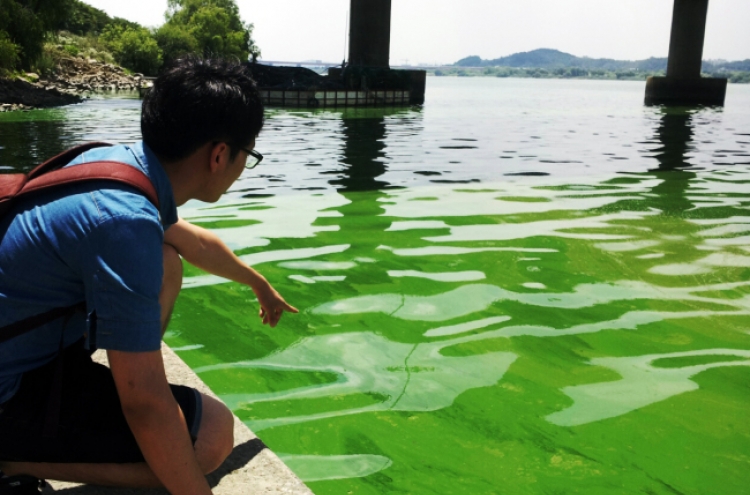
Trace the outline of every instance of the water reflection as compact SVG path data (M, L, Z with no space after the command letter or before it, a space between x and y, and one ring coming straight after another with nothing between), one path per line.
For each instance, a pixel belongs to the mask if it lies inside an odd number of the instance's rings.
M257 431L277 426L376 411L432 411L450 406L458 395L469 389L492 385L501 378L516 358L515 353L495 352L475 356L449 357L441 356L441 350L457 342L451 340L434 343L407 344L395 342L373 333L344 333L306 338L281 352L259 360L208 366L196 369L198 373L209 376L211 372L234 371L244 368L264 368L276 371L332 372L339 376L334 383L268 394L240 394L222 395L222 400L234 411L241 412L244 407L258 408L261 403L279 400L327 398L355 394L367 394L384 399L370 405L307 415L303 414L251 421L252 428Z
M547 420L554 424L564 426L574 426L619 416L654 403L663 401L673 396L699 389L699 385L690 378L706 370L719 367L738 366L750 366L750 351L735 349L708 349L695 351L627 357L592 359L591 365L606 367L616 371L623 378L612 382L581 385L563 388L563 391L575 402L571 407L547 416ZM717 362L673 367L656 367L655 362L676 361L681 364L680 358L711 357Z
M348 202L333 209L341 214L329 219L340 228L318 232L318 241L335 247L347 239L351 244L333 259L276 263L276 268L295 272L287 278L300 283L331 282L306 310L310 320L327 329L322 336L308 337L258 360L227 362L197 369L210 381L226 382L240 370L270 369L276 373L329 372L339 377L332 383L321 385L301 384L281 392L261 393L228 392L221 396L257 430L378 411L397 410L421 411L449 407L459 394L473 387L492 385L508 370L497 365L517 357L515 353L470 353L457 361L443 352L457 346L523 337L545 339L603 333L611 340L614 331L648 332L668 322L720 318L748 318L750 282L737 281L737 271L714 274L715 283L688 278L671 287L658 277L695 275L681 266L698 268L704 273L750 266L750 257L733 252L703 254L702 240L719 240L731 248L739 243L726 237L747 233L750 222L740 209L722 212L737 217L694 222L684 216L692 210L738 201L723 194L725 184L695 190L696 182L711 180L713 175L669 169L619 180L533 187L497 183L482 189L419 188L387 191L345 192ZM698 370L691 368L651 376L659 393L625 394L616 385L617 406L605 406L608 383L584 389L603 392L579 403L576 388L561 390L575 401L572 414L565 409L546 418L554 425L573 426L615 417L696 388L687 378L701 370L725 365L723 361ZM258 416L252 411L294 400L293 413ZM324 412L304 413L304 402L325 399L336 405ZM374 397L367 405L335 404L339 398L360 394ZM416 327L428 342L406 343L398 341ZM679 386L670 388L656 379L679 375ZM594 283L573 283L567 291L564 284L589 278L599 279ZM472 381L480 371L488 376L490 383ZM356 322L377 332L355 332ZM432 394L413 394L415 383ZM540 324L537 316L546 314L551 324ZM591 360L592 366L605 367L605 361ZM710 352L699 349L683 356ZM464 283L487 279L487 284ZM564 252L567 261L556 262ZM338 275L317 275L338 271Z
M27 172L47 159L77 144L90 141L102 141L112 143L131 143L140 139L140 111L141 103L136 92L129 94L120 93L115 97L91 99L79 104L50 109L43 109L21 112L9 112L0 114L0 167L19 172Z
M489 493L502 483L512 492L528 490L526 479L535 478L539 493L568 490L574 462L582 462L580 476L594 480L602 466L612 466L606 486L623 486L627 492L664 490L629 466L650 464L649 476L673 482L671 468L654 467L651 453L676 445L670 439L691 442L685 424L700 437L700 456L679 447L693 472L719 479L740 479L746 471L747 441L725 442L733 432L715 427L721 414L725 423L742 424L749 358L750 170L739 161L750 145L750 120L726 113L640 110L641 86L636 87L637 113L613 110L605 122L586 107L549 104L535 113L522 101L495 106L446 96L420 113L272 112L262 138L269 166L248 175L216 205L186 205L180 214L215 230L246 263L258 267L302 312L270 330L257 323L250 290L190 269L167 341L251 427L264 430L262 438L306 480L368 477L328 483L332 494L361 488L389 492L441 493L459 477L468 484L461 493ZM504 177L533 165L551 176ZM570 469L556 470L559 453L571 457ZM715 432L721 447L703 448ZM611 446L644 442L625 452ZM430 183L438 174L455 185ZM404 473L431 466L408 480ZM715 470L706 457L722 457ZM518 99L517 92L505 92L505 99ZM661 431L659 438L639 432Z
M710 283L702 279L680 278L677 286L665 285L663 279L712 273L717 269L750 267L750 257L728 252L706 254L701 239L746 232L735 219L730 233L725 220L717 219L709 226L689 220L695 210L738 201L723 194L736 183L702 186L715 176L686 169L695 143L692 113L664 113L654 133L659 166L652 171L609 180L552 181L546 184L490 183L481 188L430 187L382 190L389 184L379 179L386 171L386 127L382 119L343 119L345 176L332 182L346 201L330 209L325 228L311 234L323 245L337 247L335 251L315 253L317 260L285 261L273 265L292 281L303 284L326 283L306 308L311 321L327 330L259 359L229 362L197 368L209 381L224 382L241 370L272 370L276 373L327 372L337 376L334 382L321 385L303 383L280 392L248 393L235 389L221 396L257 430L377 411L398 410L423 411L449 407L460 392L499 381L516 358L516 353L472 352L458 359L444 353L460 346L517 338L551 339L592 334L620 332L646 332L668 322L727 317L747 317L750 305L747 282L737 281L736 272L724 273ZM692 370L679 369L680 386L669 393L619 394L619 405L606 408L594 398L579 403L576 389L561 388L576 404L546 417L554 425L573 426L618 416L695 388L685 373ZM331 401L327 411L306 413L304 404L324 399ZM262 411L293 400L295 412L271 415ZM366 405L334 401L359 394L372 397ZM424 342L402 342L417 329ZM265 226L242 227L244 233L256 229L272 234ZM470 377L484 373L490 382L476 381ZM375 328L375 332L356 332L360 327ZM415 385L432 393L417 395ZM592 386L591 390L609 390L607 386ZM269 198L264 203L284 207ZM606 364L593 360L589 364L602 367ZM299 458L300 467L312 460Z
M345 113L342 122L342 128L344 145L341 163L345 166L340 172L344 176L328 182L343 192L364 191L382 189L390 184L377 178L386 172L385 140L386 136L386 126L384 116L364 118L347 118Z
M23 119L17 121L0 123L0 163L5 169L0 171L19 172L28 172L48 158L58 154L71 146L74 141L66 131L66 123L61 120L39 120Z
M696 173L684 169L692 166L689 154L696 148L693 142L695 110L683 108L676 108L662 107L662 114L655 138L660 143L660 147L654 149L654 157L658 162L658 167L649 171L657 173L662 182L652 189L652 203L654 207L667 214L678 215L691 209L695 206L688 198L687 193L691 184L696 178Z
M654 157L660 162L657 170L664 171L672 170L691 166L689 160L688 153L695 149L692 143L693 135L693 116L696 111L682 108L663 108L659 126L656 132L656 139L662 146L652 151L657 152Z

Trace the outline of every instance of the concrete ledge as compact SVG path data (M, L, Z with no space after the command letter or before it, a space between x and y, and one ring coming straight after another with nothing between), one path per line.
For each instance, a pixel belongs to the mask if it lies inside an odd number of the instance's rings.
M648 78L646 84L645 105L673 105L678 106L701 105L716 105L723 106L726 93L727 79L715 78L694 78L688 79L668 77L659 77L653 76Z
M280 459L267 448L254 433L235 416L234 434L236 447L219 469L209 475L208 479L214 494L219 495L257 494L278 495L312 495L312 493ZM42 493L58 493L68 495L162 495L168 492L162 489L155 490L111 488L51 481ZM171 383L188 385L207 395L217 397L180 358L165 345L161 345L168 379ZM106 354L99 350L94 356L95 360L106 364Z

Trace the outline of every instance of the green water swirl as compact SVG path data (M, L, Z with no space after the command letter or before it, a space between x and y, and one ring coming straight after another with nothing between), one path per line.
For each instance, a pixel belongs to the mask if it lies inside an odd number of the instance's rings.
M509 80L454 81L430 80L424 109L335 111L271 111L258 145L268 160L237 183L216 205L187 204L180 215L215 231L243 260L257 267L300 312L273 329L260 326L254 295L249 289L186 267L186 279L166 341L317 494L722 494L747 494L750 458L750 168L750 91L730 86L725 110L642 108L642 83ZM52 111L0 117L0 165L21 170L75 142L94 139L128 142L137 139L138 101L93 100L83 105Z

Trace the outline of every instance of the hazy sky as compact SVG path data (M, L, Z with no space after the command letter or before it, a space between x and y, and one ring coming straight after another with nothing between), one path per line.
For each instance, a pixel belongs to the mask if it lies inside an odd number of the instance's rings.
M625 59L643 59L651 56L664 57L668 52L673 0L392 0L391 64L415 63L452 63L465 56L476 55L489 59L538 48L554 48L579 56ZM346 26L350 0L236 0L243 20L255 24L254 38L262 51L262 59L288 61L317 60L340 62L345 54ZM750 0L710 0L703 59L750 60ZM83 0L109 13L153 27L163 23L167 0Z

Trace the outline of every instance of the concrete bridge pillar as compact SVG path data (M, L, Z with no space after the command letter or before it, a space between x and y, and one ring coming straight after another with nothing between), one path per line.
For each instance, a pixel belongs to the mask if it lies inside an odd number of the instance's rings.
M349 89L362 91L401 90L408 90L410 104L424 104L427 73L423 70L390 70L391 0L350 0L349 60L346 68L329 68L329 76L343 79Z
M708 7L708 0L675 0L674 6L667 72L667 77L687 79L700 77Z
M391 19L391 0L351 0L350 17L349 64L357 66L389 68Z
M653 104L692 105L692 104L723 105L726 91L727 80L716 78L701 78L701 68L708 7L708 0L674 0L673 16L667 72L666 77L650 77L647 81L645 103Z

